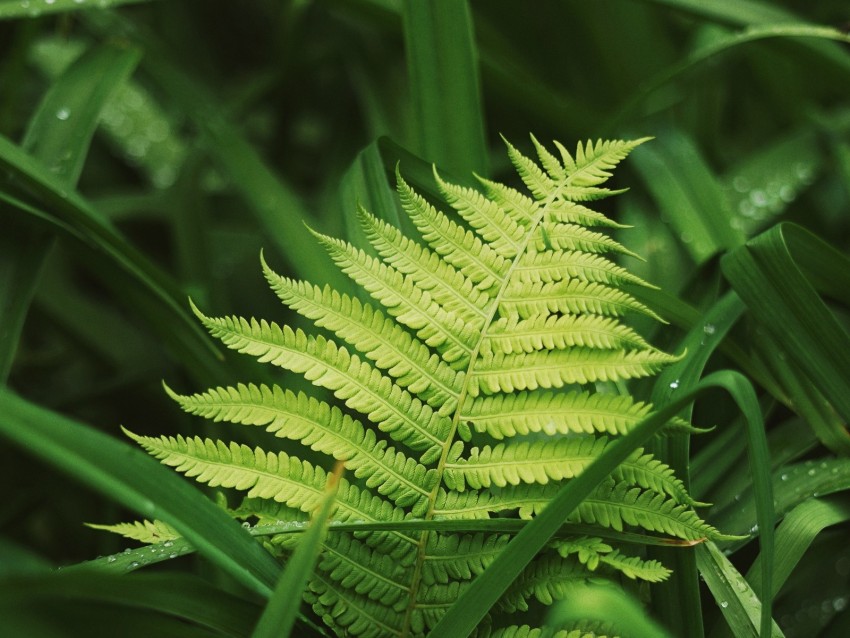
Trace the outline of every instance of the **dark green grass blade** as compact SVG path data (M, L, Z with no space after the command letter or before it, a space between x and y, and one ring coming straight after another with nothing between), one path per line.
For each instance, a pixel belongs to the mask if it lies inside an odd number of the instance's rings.
M592 490L619 464L624 461L633 450L646 444L663 426L669 419L710 388L721 387L728 391L753 425L753 429L763 429L761 415L751 387L745 378L736 372L725 371L712 374L701 381L695 390L688 392L642 421L629 434L618 440L599 458L582 473L563 487L544 511L523 529L482 575L478 577L438 623L429 635L435 638L443 636L466 636L479 624L488 611L534 557L545 545L561 524Z
M139 450L89 427L34 405L3 389L0 393L0 433L21 447L98 491L147 517L160 519L172 525L207 558L244 585L264 596L270 592L279 572L277 564L237 523L190 484Z
M744 305L734 293L728 293L705 313L703 320L692 328L679 348L688 352L686 357L666 368L657 379L651 400L654 405L663 405L678 394L693 388L697 385L710 356L722 342L744 310ZM669 566L673 572L666 582L653 586L652 604L658 618L676 635L702 636L703 626L695 620L702 617L698 575L694 553L654 547L650 556ZM654 454L673 468L679 478L684 481L686 488L690 490L689 464L690 456L690 435L675 435L654 441ZM694 409L691 404L679 415L690 421Z
M316 565L328 527L329 518L333 510L343 466L341 462L329 477L322 503L286 566L253 633L251 638L285 638L290 636L300 607L301 595Z
M846 422L850 417L850 360L850 336L819 296L816 288L845 300L850 279L850 261L827 244L799 226L783 223L772 228L724 257L721 263L725 275L749 308L753 318L782 347L794 369L802 376L801 383L812 382ZM848 438L847 430L839 425L840 429L834 433L836 437Z
M92 572L79 571L72 573L61 572L35 576L11 578L0 581L0 617L8 617L20 605L30 605L48 608L60 601L71 602L97 616L98 605L114 605L142 610L150 614L164 614L232 636L245 636L261 610L258 605L219 590L197 577L179 573L136 574L132 576L121 576Z
M782 638L783 634L769 615L765 616L764 608L744 578L713 542L710 541L696 548L697 560L700 572L718 604L735 638Z
M478 71L471 12L465 0L424 0L402 3L403 29L405 40L413 106L413 126L417 134L421 154L428 160L457 173L468 174L473 171L483 175L487 175L487 157L479 92Z
M625 629L628 636L635 638L670 638L671 634L645 614L644 610L638 602L622 590L610 585L595 584L582 586L571 592L570 597L555 604L547 615L546 626L555 628L584 621L610 623L615 627Z
M102 107L118 87L128 78L140 58L138 52L123 46L105 45L92 50L77 61L49 89L29 123L22 146L41 161L47 163L57 178L69 184L75 184L81 172ZM7 219L0 241L0 323L4 328L0 333L0 384L8 377L24 321L34 294L43 261L52 243L52 235L19 218ZM14 203L7 200L6 206L14 207Z

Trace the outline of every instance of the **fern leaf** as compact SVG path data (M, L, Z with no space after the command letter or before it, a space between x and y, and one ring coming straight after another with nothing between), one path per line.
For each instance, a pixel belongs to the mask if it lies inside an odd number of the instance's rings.
M650 287L654 287L604 257L579 251L552 250L540 253L528 253L521 258L513 271L518 280L523 283L550 282L573 279L578 279L584 281L618 285L625 282Z
M434 175L441 193L449 204L458 212L492 249L507 260L513 259L521 252L524 246L526 234L525 230L513 221L509 215L496 203L475 190L454 185L441 180L435 168Z
M502 138L508 149L508 156L515 167L520 177L531 192L535 199L540 200L544 200L552 197L553 193L557 193L557 185L535 162L525 156L506 140Z
M126 538L149 544L171 541L181 537L179 533L172 527L163 521L157 520L152 521L148 520L143 520L130 523L123 523L107 525L87 523L86 526L94 529L111 532L122 536Z
M309 337L301 331L292 331L288 326L280 327L273 323L250 321L236 317L208 318L196 311L212 335L220 339L230 348L258 357L260 361L268 362L302 374L316 385L330 389L351 408L366 414L381 430L415 450L425 450L424 458L431 458L451 426L448 420L397 386L377 370L324 337Z
M640 257L603 233L595 232L576 224L568 223L542 224L540 229L545 231L545 238L542 232L534 241L532 248L537 252L542 252L550 247L556 250L571 251L581 251L587 253L598 253L611 252L626 255L640 259Z
M508 355L495 353L481 356L481 362L469 379L470 394L475 397L481 392L489 394L500 392L510 392L543 388L559 388L569 384L585 384L598 381L608 381L649 376L657 372L663 367L682 358L651 350L625 351L573 348L567 350L513 354Z
M564 393L534 393L522 392L510 395L487 396L477 401L467 402L460 418L469 424L476 432L485 433L496 439L541 432L551 436L560 434L579 433L589 434L600 433L614 435L627 433L631 428L652 411L652 405L635 401L628 396L571 391Z
M616 140L612 141L597 140L594 145L589 139L584 146L578 143L574 162L562 145L560 149L565 163L569 160L571 165L567 169L567 183L573 186L586 187L596 186L604 182L611 177L610 171L636 147L651 139L647 137L631 141Z
M618 571L631 579L638 579L650 582L662 582L670 577L671 571L655 560L645 560L635 556L626 556L597 538L584 537L580 538L555 541L554 547L563 558L575 554L579 562L594 571L602 564Z
M462 382L458 374L448 366L423 343L377 310L359 300L326 288L322 290L308 284L281 277L266 266L266 276L279 298L290 307L314 321L317 326L331 330L393 377L396 383L443 413L449 413L456 407L457 393L456 389Z
M427 243L450 264L462 272L473 281L479 289L486 291L494 288L502 282L509 267L509 263L472 233L457 224L438 211L410 188L397 171L398 191L402 206Z
M457 314L465 323L473 324L475 330L480 330L488 313L486 309L490 302L489 295L475 287L474 283L462 273L444 261L436 254L414 241L403 236L401 232L393 226L382 221L360 208L358 212L358 217L371 244L386 262L413 280L420 289L428 291L432 298L448 312Z
M357 421L344 414L340 410L301 393L297 394L274 387L240 384L236 387L212 389L205 393L188 396L177 395L166 388L171 396L188 412L218 421L226 420L235 423L266 426L267 430L277 436L299 441L312 449L346 462L346 467L354 471L354 475L365 480L366 484L391 499L399 506L410 506L415 515L422 515L427 505L427 495L437 479L436 470L429 469L391 448L387 448L385 441L378 441L373 431L367 430Z
M537 202L518 191L506 185L498 183L476 175L476 179L481 183L486 195L511 217L518 226L529 226L538 216L539 206Z

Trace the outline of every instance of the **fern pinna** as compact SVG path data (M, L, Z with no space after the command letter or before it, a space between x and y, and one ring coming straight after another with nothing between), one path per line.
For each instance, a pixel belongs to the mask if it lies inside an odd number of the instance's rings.
M539 165L508 144L508 154L531 195L480 177L481 191L450 184L434 173L442 198L458 215L441 213L398 176L398 196L419 236L414 239L362 209L357 213L376 257L336 238L315 234L337 265L377 303L278 275L263 261L266 279L282 302L323 329L312 334L264 320L197 315L210 332L231 348L299 374L336 397L336 404L274 386L241 384L189 396L172 395L186 411L215 420L257 426L345 463L349 475L341 481L333 519L342 523L450 519L529 518L542 509L562 483L575 476L653 408L624 395L596 390L606 382L649 376L677 358L656 349L619 320L627 312L656 315L619 286L624 282L648 285L606 256L630 252L600 230L619 226L585 203L619 192L602 187L614 167L643 140L579 144L574 156L556 142L558 157L533 138ZM510 539L506 533L423 531L399 531L330 533L304 599L338 636L424 636ZM584 501L572 518L576 535L556 538L504 595L481 635L532 636L538 631L522 624L521 611L568 595L571 587L601 575L660 582L669 574L661 564L623 553L623 539L653 535L695 542L718 534L691 509L694 503L669 467L639 449ZM201 482L247 493L233 515L259 525L303 520L322 497L327 475L324 467L288 454L195 437L145 437L132 435L150 454ZM285 559L298 535L271 535L268 546ZM575 635L601 635L605 629L585 627Z

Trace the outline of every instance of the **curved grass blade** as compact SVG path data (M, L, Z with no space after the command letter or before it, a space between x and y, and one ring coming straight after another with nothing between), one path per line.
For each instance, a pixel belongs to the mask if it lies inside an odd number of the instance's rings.
M783 638L783 633L769 615L765 615L765 606L759 603L758 598L744 578L711 540L710 541L696 548L697 560L700 572L718 604L733 634L738 638Z
M0 390L0 433L19 446L100 492L147 517L160 519L170 524L207 558L248 588L265 596L269 594L279 572L278 564L231 518L195 488L141 451L89 427L30 403L6 390Z
M586 621L611 623L614 627L627 629L628 635L637 638L670 638L671 634L646 615L640 604L622 590L611 585L594 584L577 587L568 598L555 604L547 615L546 626L555 628L571 623Z
M783 223L772 228L725 256L721 262L724 274L749 308L753 318L785 351L792 371L801 377L799 383L804 386L811 382L831 404L846 423L850 418L850 362L845 353L850 352L850 336L818 294L818 289L846 302L850 269L850 260L806 230L793 224ZM840 452L850 451L850 435L840 423L833 421L835 430L818 438Z
M216 588L198 577L172 572L137 574L130 577L88 571L79 571L72 573L61 572L0 580L0 609L5 608L4 617L18 606L31 605L48 608L59 601L72 601L74 605L91 610L92 615L96 617L98 605L111 605L142 610L149 614L166 615L231 636L244 636L261 611L258 605Z
M550 504L518 534L482 575L475 579L467 590L445 614L429 635L435 638L442 636L466 636L479 624L488 611L534 557L541 550L567 517L613 469L627 458L635 449L644 445L662 428L665 423L702 393L717 387L727 390L752 424L752 429L764 429L761 415L752 387L746 379L736 372L724 371L715 373L703 379L693 391L688 392L642 421L629 433L610 446L607 451L577 477L561 488Z
M56 177L70 184L75 184L81 172L102 107L132 72L139 59L138 51L124 46L103 45L88 52L68 69L49 89L29 123L22 146L41 161L49 164ZM5 382L10 371L18 340L33 296L43 263L52 243L52 235L30 225L19 218L12 218L6 222L6 227L0 242L0 324L5 328L0 334L0 382ZM15 208L15 198L2 193L6 205ZM25 211L32 214L32 209L25 207Z
M298 613L302 593L314 568L322 548L322 543L327 533L329 518L334 506L335 498L344 467L341 461L329 476L322 502L303 537L299 541L298 546L289 560L261 617L252 634L252 638L285 638L290 636Z

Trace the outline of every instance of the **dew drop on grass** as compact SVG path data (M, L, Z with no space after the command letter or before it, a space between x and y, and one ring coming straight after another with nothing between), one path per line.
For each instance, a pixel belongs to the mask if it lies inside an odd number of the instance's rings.
M669 384L670 389L676 390L679 386L679 381L680 380L676 379Z
M128 565L127 569L130 570L138 569L141 566L139 562L135 561L133 561Z
M117 561L117 560L116 556L112 555L107 557L107 562L109 563L113 563Z
M62 121L67 121L70 117L70 110L66 107L61 107L56 113L56 118Z
M713 335L716 331L716 327L712 324L706 324L703 329L705 335Z
M787 481L789 477L787 473L783 473L780 477L780 480L783 481Z
M163 543L163 547L169 548L173 546L173 541L172 541L168 540L170 541L166 541Z
M729 603L726 601L722 601L719 603L722 608L727 608Z
M808 476L813 476L816 474L816 470L813 468L812 468L807 471Z

